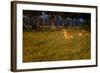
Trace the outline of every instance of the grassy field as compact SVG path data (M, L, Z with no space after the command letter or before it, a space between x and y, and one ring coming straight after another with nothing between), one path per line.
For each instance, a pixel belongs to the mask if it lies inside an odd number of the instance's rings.
M76 60L89 59L91 58L90 53L91 49L90 48L90 33L88 31L82 30L71 29L65 28L66 29L62 28L64 29L58 30L59 29L52 31L54 30L44 29L40 30L26 31L23 32L23 62L31 62L46 61L50 61L67 60Z

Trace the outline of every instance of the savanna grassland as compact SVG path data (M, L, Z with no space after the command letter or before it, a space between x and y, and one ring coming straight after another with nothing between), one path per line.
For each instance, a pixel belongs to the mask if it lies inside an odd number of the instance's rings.
M87 31L82 29L79 30L73 29L64 28L59 30L58 29L56 30L44 29L38 30L24 31L23 34L23 62L31 62L48 61L69 60L78 60L89 59L91 58L90 53L91 55L90 50L91 52L90 45L91 45L90 42L91 42L90 39L91 39L90 36L90 32Z

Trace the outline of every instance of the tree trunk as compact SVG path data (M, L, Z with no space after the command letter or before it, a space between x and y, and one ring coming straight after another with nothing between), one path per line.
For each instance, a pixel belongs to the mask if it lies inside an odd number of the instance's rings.
M35 21L37 21L36 24L38 30L40 28L39 21L39 16L36 17L37 20Z
M55 23L54 19L55 21L55 16L53 16L55 15L51 16L51 29L54 30L55 28Z

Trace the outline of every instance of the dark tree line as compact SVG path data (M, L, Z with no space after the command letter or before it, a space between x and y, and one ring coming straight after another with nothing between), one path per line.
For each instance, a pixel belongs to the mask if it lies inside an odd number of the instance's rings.
M60 27L68 26L77 27L75 26L80 27L84 27L88 29L90 29L91 23L90 24L91 20L91 15L88 13L78 13L64 12L57 12L43 11L37 11L23 10L23 28L26 29L30 28L33 29L39 29L40 27L47 26L51 26L51 28Z

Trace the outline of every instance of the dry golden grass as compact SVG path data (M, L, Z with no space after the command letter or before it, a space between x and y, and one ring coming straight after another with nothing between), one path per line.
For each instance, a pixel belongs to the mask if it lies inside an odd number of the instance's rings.
M45 30L42 30L38 31L40 30L27 31L23 32L23 62L31 62L46 61L51 61L66 60L76 60L89 59L91 58L90 53L91 49L90 48L90 33L84 30L84 33L83 30L78 31L80 30L71 29L55 30L54 31L47 29L43 29ZM67 39L65 38L69 36L69 37L71 36L74 38L67 38ZM65 36L66 34L66 37Z

